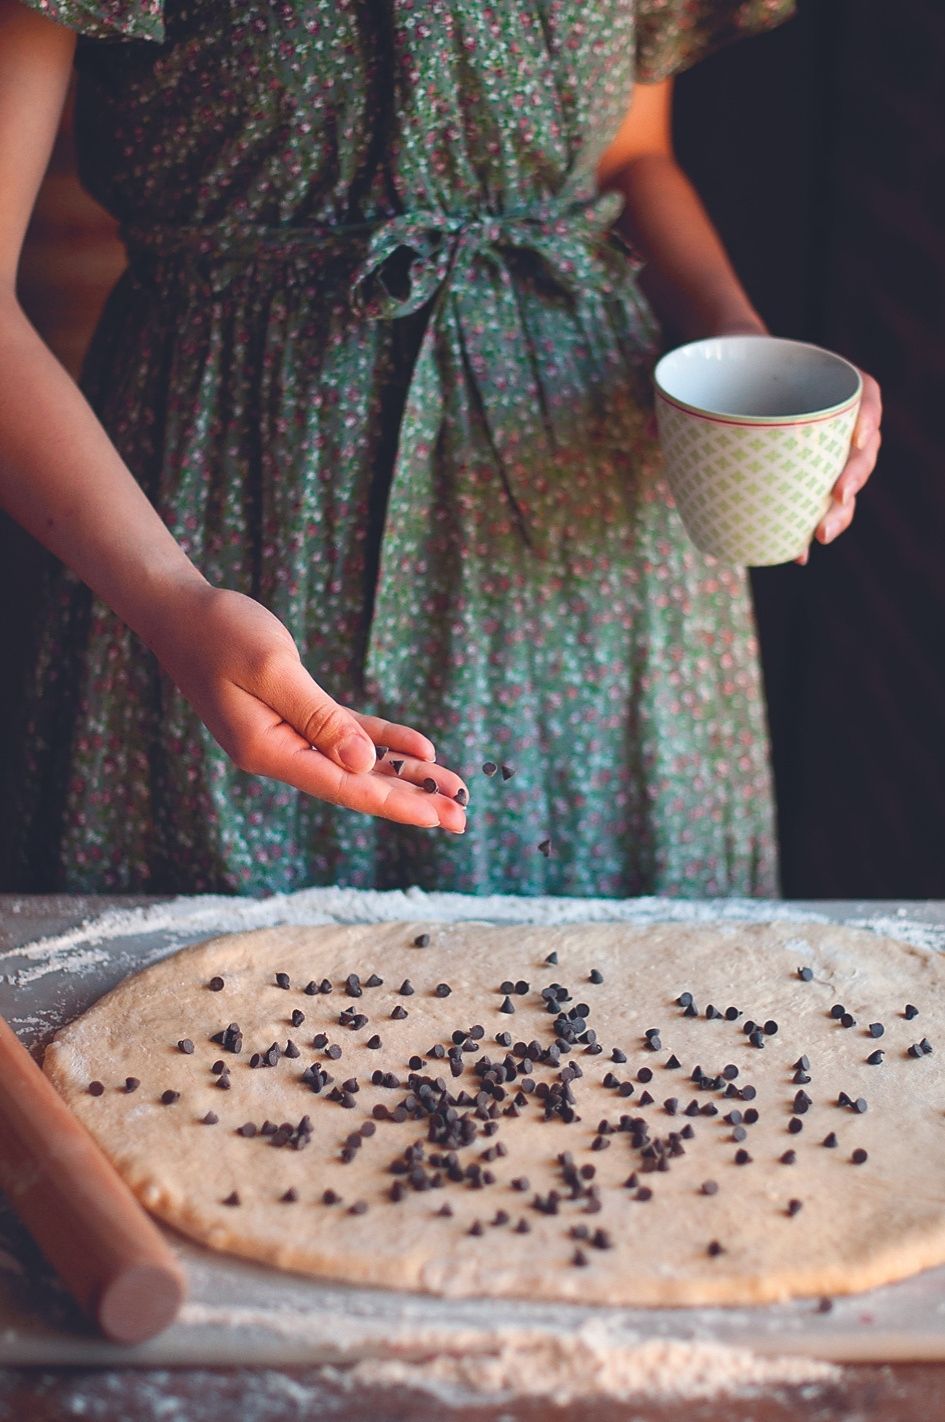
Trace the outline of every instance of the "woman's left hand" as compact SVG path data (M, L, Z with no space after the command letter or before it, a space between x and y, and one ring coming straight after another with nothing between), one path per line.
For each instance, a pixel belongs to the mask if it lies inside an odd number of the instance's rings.
M849 457L832 491L830 508L815 530L814 537L822 544L828 544L848 528L854 515L856 498L869 479L876 464L882 436L880 430L882 411L880 388L876 380L862 370L863 389L860 408L852 439ZM796 562L807 564L809 554L805 552Z

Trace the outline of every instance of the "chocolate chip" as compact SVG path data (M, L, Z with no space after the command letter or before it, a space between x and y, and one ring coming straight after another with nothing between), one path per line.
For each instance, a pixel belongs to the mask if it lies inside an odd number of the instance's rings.
M175 1104L180 1098L180 1092L170 1089L166 1089L160 1097L162 1104L167 1105Z
M851 1156L851 1161L857 1164L861 1164L866 1162L868 1158L868 1152L862 1147L854 1149Z
M414 940L414 946L421 948L428 946L430 942L430 935L427 933L421 933L416 936Z
M822 1141L822 1146L829 1148L835 1148L838 1143L837 1137L834 1132L830 1132Z
M841 1027L848 1029L854 1027L856 1024L856 1019L851 1013L844 1013L840 1020Z
M438 792L439 788L437 781L431 777L426 777L422 782L421 788L427 793L432 794Z
M604 979L603 974L597 968L590 970L589 979L590 983L599 984L603 983Z
M347 1213L351 1215L359 1216L365 1214L368 1210L368 1205L366 1201L362 1200L358 1200L350 1206Z
M366 1044L369 1049L376 1050L380 1049L382 1046L382 1041L379 1035L375 1034L368 1039Z
M576 1248L572 1256L571 1261L572 1265L579 1267L583 1267L587 1265L588 1261L587 1257L580 1248Z
M786 1212L789 1217L795 1216L803 1207L803 1202L800 1200L795 1198L789 1200L787 1207Z
M397 776L401 776L405 763L404 759L391 759L389 763Z
M440 982L435 989L435 995L439 998L444 998L449 996L452 990L448 984Z
M486 761L481 765L482 773L489 778L493 777L496 773L498 769L498 765L491 761Z
M808 966L802 966L797 969L797 976L803 981L808 982L813 979L813 970Z
M764 1032L770 1036L778 1033L778 1023L771 1018L764 1023Z
M127 1094L130 1094L137 1090L140 1085L140 1079L130 1076L125 1078L124 1089Z
M672 1053L664 1065L666 1069L674 1069L679 1068L681 1064L678 1058Z
M208 1125L218 1124L219 1118L213 1111L208 1111L202 1119L201 1117L201 1123Z
M330 1206L341 1202L341 1197L333 1190L329 1188L324 1190L322 1197L322 1203Z
M738 1165L743 1165L751 1162L752 1158L746 1149L740 1149L735 1153L734 1162Z
M257 1129L254 1123L247 1122L236 1129L236 1133L247 1138L254 1138L257 1133Z
M408 1014L405 1008L401 1005L396 1005L390 1014L392 1020L403 1020L407 1018Z
M215 976L209 981L208 986L209 990L216 992L222 990L224 986L224 979L219 976Z
M729 1006L725 1011L724 1015L726 1020L730 1021L735 1021L741 1015L740 1010L733 1006Z
M796 1151L788 1149L779 1158L780 1163L787 1165L793 1165L796 1161Z
M817 1307L817 1312L822 1314L829 1313L833 1308L833 1300L825 1296L820 1298Z
M93 1080L89 1084L87 1088L88 1094L96 1097L100 1096L104 1093L105 1089L104 1085L101 1081Z
M877 1065L882 1064L885 1054L882 1049L876 1049L866 1057L866 1062L871 1065Z
M724 1252L723 1246L716 1240L711 1240L707 1246L707 1254L711 1257L717 1257Z
M907 1020L910 1020L917 1016L919 1011L915 1005L911 1004L906 1004L903 1015Z
M537 847L538 851L546 858L550 857L551 849L551 840L546 838L538 843Z
M718 1191L718 1185L716 1181L712 1180L705 1180L701 1186L701 1194L708 1196L714 1196Z
M461 787L454 796L454 801L464 808L468 803L468 794L466 790Z
M230 1206L238 1206L241 1202L238 1193L234 1190L221 1202L225 1205Z
M499 1009L502 1013L509 1014L515 1013L515 1008L511 1001L510 997L506 995Z
M289 975L284 972L275 972L275 982L278 987L282 989L288 990L291 985Z

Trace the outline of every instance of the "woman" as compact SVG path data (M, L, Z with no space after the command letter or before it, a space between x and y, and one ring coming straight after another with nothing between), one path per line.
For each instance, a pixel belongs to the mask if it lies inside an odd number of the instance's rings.
M745 576L704 560L687 542L663 482L649 424L650 373L663 325L677 339L764 329L670 148L671 75L724 41L778 22L790 0L0 0L0 501L68 565L52 590L24 737L23 886L95 891L223 890L250 893L335 882L469 891L704 894L776 893L776 855L762 694ZM83 370L81 395L33 332L14 301L14 270L76 51L80 176L121 223L130 266L110 295ZM868 377L856 445L816 537L839 533L876 459L879 393ZM484 760L506 768L476 783L474 814L464 815L465 782Z

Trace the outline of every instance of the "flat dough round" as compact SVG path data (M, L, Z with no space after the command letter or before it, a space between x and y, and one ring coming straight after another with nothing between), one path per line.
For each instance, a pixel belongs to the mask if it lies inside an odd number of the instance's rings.
M514 926L399 924L277 928L219 938L175 954L121 984L57 1036L46 1052L45 1071L151 1212L212 1248L329 1278L434 1292L650 1305L736 1304L862 1290L945 1261L945 1106L938 1050L945 1020L945 967L936 955L863 930L808 924ZM238 1023L240 1052L210 1040ZM305 992L328 979L332 992Z

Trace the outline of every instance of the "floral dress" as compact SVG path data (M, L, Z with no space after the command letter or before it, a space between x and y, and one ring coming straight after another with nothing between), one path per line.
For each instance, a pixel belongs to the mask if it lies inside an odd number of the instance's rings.
M81 181L120 223L130 261L107 301L85 362L81 385L118 451L179 541L210 581L257 597L288 625L312 674L341 702L415 725L433 737L440 760L472 778L469 826L464 837L403 827L336 808L235 768L141 643L67 571L55 574L27 707L20 803L22 887L93 892L216 891L257 894L317 884L586 895L774 895L777 872L765 713L746 575L699 555L684 535L646 426L661 332L638 284L640 262L612 232L621 200L595 192L595 166L626 112L635 81L658 81L727 41L786 19L789 0L268 0L25 0L78 33L77 141ZM515 772L483 778L486 759Z

